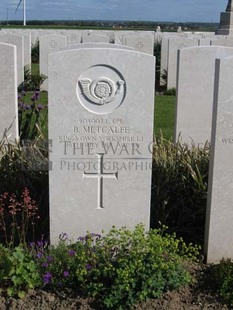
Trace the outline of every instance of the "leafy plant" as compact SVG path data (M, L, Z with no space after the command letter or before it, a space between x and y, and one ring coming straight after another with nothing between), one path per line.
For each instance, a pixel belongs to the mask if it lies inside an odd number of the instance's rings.
M45 75L41 74L33 74L31 73L31 69L27 66L25 66L24 71L24 81L21 86L20 84L19 91L35 91L39 89L42 84L47 78Z
M166 89L163 93L165 94L163 95L172 96L176 96L176 88L171 88L167 90Z
M47 120L47 110L47 106L44 105L38 102L40 98L40 91L36 90L29 100L31 100L31 104L26 104L25 102L26 92L24 91L21 92L18 97L19 117L19 121L20 139L22 140L26 139L27 140L33 140L37 137L41 135L43 136L42 131L41 133L41 128L45 128L44 127ZM46 111L45 113L40 112L45 109Z
M214 280L216 281L220 294L227 303L231 306L233 306L233 262L229 259L222 259L219 265L214 266Z
M0 196L0 240L6 244L9 248L18 244L26 244L26 240L30 227L30 238L34 238L34 228L36 220L39 218L37 211L38 211L35 201L32 200L30 196L29 189L25 188L21 195L21 197L17 197L14 193L10 195L10 194L6 192Z
M38 64L39 62L39 40L38 40L34 43L36 44L32 44L31 53L31 57L32 63L34 63Z
M198 247L186 246L182 239L176 239L176 235L169 235L164 232L164 228L145 232L143 225L137 225L134 231L130 231L125 228L118 229L114 228L105 236L90 233L83 237L79 237L78 241L74 244L70 244L67 235L63 234L57 247L51 247L45 248L42 243L41 246L35 245L32 251L37 258L38 268L40 268L44 285L55 290L67 287L72 287L80 290L85 294L87 294L100 300L107 309L127 309L137 302L150 298L154 298L159 297L164 291L175 289L190 282L191 278L184 266L185 259L196 259L198 252Z
M19 199L26 186L30 192L30 196L36 201L41 218L37 220L38 225L34 226L36 239L40 238L42 232L48 235L48 207L49 201L48 197L49 193L48 178L48 146L43 139L38 139L25 142L23 146L19 143L15 143L4 140L0 141L0 195L4 195L4 193L14 193L18 199ZM30 228L28 234L28 235L32 241L32 233ZM1 238L4 238L3 234Z
M175 144L170 141L166 141L162 137L154 143L153 158L152 198L151 217L151 227L155 228L160 226L161 223L169 227L170 231L175 231L178 236L182 236L187 242L203 244L207 196L208 169L209 161L209 147L207 144L202 148L198 148L194 146L182 145L179 142Z
M22 298L25 296L25 292L29 289L33 289L41 285L41 280L40 276L38 272L37 266L29 252L25 249L19 246L15 248L7 253L8 254L5 258L9 267L9 271L7 275L4 276L4 280L8 282L8 287L7 292L9 296L18 295L18 297Z

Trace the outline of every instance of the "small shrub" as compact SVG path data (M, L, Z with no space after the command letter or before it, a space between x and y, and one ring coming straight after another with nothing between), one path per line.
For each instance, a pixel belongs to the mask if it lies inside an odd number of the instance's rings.
M35 239L41 238L41 232L48 234L48 229L49 213L48 208L49 203L48 164L48 146L43 139L37 139L24 144L23 146L19 143L15 143L4 140L0 142L0 195L4 195L4 193L8 192L10 197L13 192L16 196L18 200L25 188L28 188L31 198L36 201L36 202L41 218L36 221L37 225L33 226L35 230ZM27 239L32 240L33 236L31 229L33 227L29 227ZM0 239L3 243L4 236L1 231ZM8 230L11 227L7 227Z
M175 235L168 235L162 229L156 230L145 231L142 225L137 225L134 231L130 231L125 228L117 229L113 228L106 236L102 237L97 234L89 234L84 237L80 237L78 241L74 244L69 244L67 237L62 236L57 247L45 248L42 243L41 246L35 245L33 251L35 257L37 257L37 263L40 270L45 287L56 290L66 287L72 287L100 300L104 305L106 309L128 309L137 302L150 298L157 298L164 292L169 290L176 289L190 282L191 278L184 266L184 261L191 258L195 260L198 252L197 247L186 246L182 239L176 239Z
M31 100L31 104L26 104L25 101L26 93L27 92L23 91L18 95L18 103L19 111L18 109L19 117L19 123L20 139L23 140L33 140L39 136L42 135L41 128L44 128L44 126L47 126L47 106L43 104L39 103L40 97L40 91L38 90L33 93L30 99ZM42 113L43 111L41 110L46 110L46 112Z
M227 303L231 306L233 306L233 262L229 259L222 259L219 265L214 266L214 277L218 287L220 294Z
M3 279L8 286L7 290L7 294L10 296L16 295L22 299L25 295L26 291L29 289L33 289L41 285L41 280L40 276L38 272L37 266L29 252L25 249L21 247L17 247L13 249L3 252L3 260L2 264L8 268L4 270Z
M165 90L163 93L164 95L171 96L176 96L176 88L170 88L172 89Z
M191 242L203 245L206 208L207 199L209 154L209 147L207 144L202 148L197 148L194 146L182 145L179 143L174 143L165 140L161 137L154 145L153 158L152 196L151 219L151 227L155 228L159 227L161 223L169 227L169 230L176 232L178 236L182 236L186 242Z
M31 59L32 63L34 63L38 64L39 62L39 40L37 40L35 44L32 44L31 53Z
M35 201L32 200L29 191L26 187L22 192L21 197L17 197L14 193L10 195L10 194L6 192L0 196L0 240L6 244L9 248L18 244L26 244L26 239L30 230L30 238L34 238L34 227L39 216L37 212L38 210Z
M41 74L32 74L30 69L26 66L24 69L24 81L19 87L19 91L35 91L38 89L40 89L40 87L42 84L47 78L45 75Z

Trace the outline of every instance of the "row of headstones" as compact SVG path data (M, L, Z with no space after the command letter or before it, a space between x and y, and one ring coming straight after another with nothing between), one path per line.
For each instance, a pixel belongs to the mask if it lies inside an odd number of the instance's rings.
M153 120L155 61L154 56L126 49L100 48L79 48L49 55L49 138L54 142L50 158L53 166L50 172L50 201L51 241L56 242L60 232L65 231L72 238L85 234L87 230L98 233L103 229L107 230L113 225L133 228L139 221L149 226L151 173ZM189 138L195 135L192 131L192 121L196 121L196 128L204 131L208 123L209 141L212 122L211 152L206 231L206 244L207 262L217 262L223 257L233 257L233 251L231 245L233 229L232 223L233 215L231 190L233 186L231 166L233 135L233 109L231 79L233 72L233 49L221 47L194 47L180 50L178 63L177 130L184 136L185 130L178 127L187 123L186 131ZM16 47L5 44L0 44L1 77L0 82L0 100L2 104L1 132L8 128L14 118L17 125L16 58ZM17 126L14 125L15 132L13 136L17 136ZM204 143L205 137L200 140L195 143ZM186 108L186 114L181 118L180 116Z
M224 46L233 47L233 38L229 36L212 36L201 38L195 35L191 35L187 38L183 37L163 37L161 43L161 72L160 85L167 84L167 89L174 88L176 87L176 81L177 75L176 77L177 67L177 51L183 48L195 46ZM165 72L167 72L167 80L163 78Z
M153 55L154 49L154 44L155 40L162 40L161 57L161 73L167 72L167 89L176 87L177 50L185 47L207 45L233 46L233 41L227 36L216 36L212 33L172 33L174 34L163 33L159 36L155 37L153 32L146 31L140 32L129 31L105 32L94 32L86 31L82 34L80 31L58 30L56 32L56 36L54 30L37 30L38 39L41 41L41 62L40 73L46 75L47 75L47 56L49 52L61 50L64 46L78 44L81 42L85 43L92 42L113 43L127 46L139 51ZM10 31L4 30L7 33L0 31L0 42L16 45L17 47L18 84L19 86L23 81L24 75L23 73L25 64L30 68L31 60L31 40L32 30L21 30L11 29ZM44 82L43 89L47 91L47 81ZM163 85L166 81L161 77L160 85ZM64 34L59 36L58 33Z
M115 37L115 43L113 44L109 43L109 37L105 36L106 40L103 39L104 36L96 35L91 36L87 43L82 43L70 44L69 37L61 35L53 34L44 35L39 38L40 54L40 61L39 59L40 67L40 73L48 77L48 55L51 53L72 49L83 48L81 47L91 48L95 47L104 48L104 47L126 49L133 49L137 51L153 55L154 49L154 41L152 36L133 35L133 34L124 37L118 36ZM48 91L48 80L47 78L41 86L41 89Z
M17 69L17 85L19 86L24 80L24 67L27 66L30 70L31 64L31 36L27 34L23 34L19 35L20 34L3 33L3 31L0 31L0 43L4 43L8 44L13 45L16 47Z

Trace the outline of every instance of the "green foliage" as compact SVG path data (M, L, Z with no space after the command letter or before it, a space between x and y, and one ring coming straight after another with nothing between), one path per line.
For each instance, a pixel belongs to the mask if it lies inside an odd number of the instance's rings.
M37 40L35 44L32 44L31 53L31 59L32 63L34 63L38 64L39 62L39 40Z
M179 143L175 144L160 137L154 145L153 160L152 196L151 223L151 227L159 227L160 223L168 226L171 231L175 231L178 235L183 237L187 242L203 244L205 220L207 196L208 168L209 162L209 146L207 145L202 148L191 147L186 145L182 145Z
M214 266L214 278L217 284L220 294L224 299L230 306L233 306L233 262L229 259L222 259L219 265Z
M36 220L39 218L37 211L38 209L36 205L36 202L31 199L29 189L25 188L19 198L14 193L10 195L10 194L6 192L0 196L0 241L5 243L9 247L14 246L20 244L26 244L26 239L30 230L30 237L34 239L34 228Z
M19 117L19 122L20 140L34 140L35 138L47 136L48 124L47 125L48 116L48 112L47 105L40 103L43 93L40 93L40 91L36 91L33 93L27 93L23 90L18 97L18 101L19 111L18 109Z
M164 91L164 95L171 96L176 96L176 88L172 88Z
M48 78L44 75L42 74L33 74L31 73L31 69L27 66L25 66L24 71L24 81L20 87L19 88L20 92L21 90L30 91L35 91L40 88L41 84Z
M166 234L166 227L156 230L145 231L143 225L137 225L133 231L128 230L124 227L119 230L113 227L109 233L102 237L97 234L89 233L83 237L79 237L77 242L72 245L66 234L61 234L59 243L55 246L48 246L48 241L31 242L28 248L19 246L13 249L0 247L0 285L7 289L8 296L17 295L22 298L29 288L42 287L57 291L65 291L70 288L83 294L91 296L103 304L106 309L128 309L136 303L149 298L157 298L164 292L178 288L191 282L191 277L185 267L188 260L196 261L199 251L198 247L185 244L182 239L177 239L175 235Z
M12 250L5 250L5 252L0 251L3 255L3 260L0 264L8 267L4 270L3 277L4 281L8 284L7 294L10 296L16 295L21 298L24 298L25 292L29 289L33 289L36 287L41 285L41 279L37 269L37 266L29 252L25 249L21 247L17 247Z
M66 246L66 242L63 237L57 247L48 248L47 251L39 250L40 253L38 263L42 269L44 283L51 288L58 289L65 285L76 287L84 293L96 298L100 300L107 309L128 309L137 302L150 298L156 298L166 291L176 289L190 282L191 278L184 266L184 261L188 259L195 260L198 254L198 247L186 246L182 239L176 239L176 235L169 235L164 232L164 228L145 232L143 225L137 225L134 231L130 231L125 228L117 229L113 228L106 236L102 237L96 234L89 234L84 237L80 237L78 242L74 244Z
M4 140L0 141L0 195L6 192L13 193L19 198L25 187L29 189L32 199L36 201L41 217L38 221L38 225L35 226L35 238L40 237L42 232L48 235L48 207L49 201L48 197L49 193L48 180L48 147L44 140L36 139L38 140L29 141L22 146L20 143L15 143ZM30 235L30 229L29 234L32 239L32 234Z
M168 88L167 87L167 85L168 73L166 69L164 69L163 72L159 72L161 73L161 78L163 82L164 89Z

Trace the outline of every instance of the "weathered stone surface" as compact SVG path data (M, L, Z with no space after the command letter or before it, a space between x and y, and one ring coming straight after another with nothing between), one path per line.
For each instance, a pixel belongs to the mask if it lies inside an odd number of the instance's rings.
M233 55L233 48L208 46L207 46L182 49L178 52L178 72L177 93L176 114L175 137L176 142L181 133L181 142L189 144L193 142L197 145L201 145L203 146L206 141L210 142L213 106L214 79L215 71L215 58L222 58Z
M17 76L16 57L17 59L16 50L16 46L0 43L0 100L1 104L0 121L0 141L5 133L9 140L15 140L18 136L18 119L17 96Z
M228 258L233 259L233 249L231 245L233 236L233 196L232 192L233 186L233 167L232 163L233 153L233 96L232 83L233 61L233 57L216 60L216 67L215 84L213 118L211 145L211 159L209 169L208 196L207 208L206 225L205 250L208 263L217 263L223 258Z
M118 227L125 226L132 228L138 223L143 222L148 229L150 213L151 165L151 147L153 128L154 87L155 67L155 57L146 54L128 50L104 48L70 50L49 55L49 137L52 141L52 151L50 157L52 168L50 172L50 229L52 242L56 242L60 233L65 232L74 240L88 231L100 234L103 228L106 232L113 224Z

